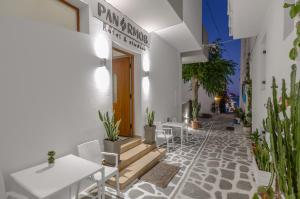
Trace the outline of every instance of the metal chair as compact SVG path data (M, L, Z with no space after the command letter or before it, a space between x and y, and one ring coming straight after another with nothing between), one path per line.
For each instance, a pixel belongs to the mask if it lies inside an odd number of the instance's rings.
M116 185L117 185L116 189L118 197L120 194L119 178L118 161L118 154L112 153L102 152L100 146L98 139L93 141L88 142L78 145L78 152L79 156L87 160L94 162L103 166L104 168L104 175L102 175L100 171L92 176L92 180L98 182L100 181L103 182L103 186L102 197L105 198L104 195L105 190L104 189L104 185L107 180L114 176L115 176L116 180ZM116 158L116 163L115 167L106 166L102 165L102 163L104 159L104 155L113 156Z
M0 198L3 199L13 198L16 199L28 199L28 197L22 195L15 192L6 192L5 187L4 179L1 170L0 173Z
M172 149L176 148L175 147L174 137L172 128L165 128L163 127L161 122L157 122L159 123L156 123L156 140L158 144L158 139L160 139L165 140L165 141L167 145L167 150L169 153L170 149L170 141L172 141Z

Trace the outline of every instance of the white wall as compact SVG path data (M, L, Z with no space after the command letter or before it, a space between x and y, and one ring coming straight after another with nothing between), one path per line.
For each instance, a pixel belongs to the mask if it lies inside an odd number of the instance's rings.
M262 29L257 38L251 38L250 40L252 52L251 61L251 73L253 85L253 117L253 129L262 129L262 119L266 117L266 110L265 106L267 99L272 93L271 87L272 81L272 76L275 76L279 85L279 89L281 89L281 80L282 78L286 79L287 86L289 84L291 67L290 67L293 62L288 58L289 51L292 45L292 42L295 37L294 32L292 33L284 39L284 9L282 6L282 1L276 0L269 4L269 9L262 25ZM265 77L266 83L265 89L263 89L261 82ZM265 48L267 52L264 59L263 52ZM300 70L298 67L298 80L300 76Z
M108 71L100 71L106 68L98 68L99 60L95 48L95 39L101 32L101 23L88 13L89 20L88 24L90 35L71 31L51 25L28 21L24 19L0 18L1 33L0 38L0 88L1 94L0 111L0 167L4 172L6 184L9 190L14 189L19 189L8 175L11 173L46 161L48 150L56 150L58 157L71 153L76 154L76 145L88 140L97 139L103 140L104 130L98 119L97 110L112 111L112 94L110 73L111 67L111 60L108 65ZM179 52L155 34L152 34L151 48L148 53L150 58L150 91L146 96L143 90L142 79L143 75L142 66L142 52L135 52L124 44L118 44L125 49L129 49L135 56L135 135L143 135L144 115L147 106L156 111L158 120L164 120L168 117L176 117L181 120L181 64ZM107 35L108 41L108 59L111 59L111 46L114 39ZM66 198L64 192L54 197L55 199Z
M181 78L180 65L181 67L181 60L179 52L159 37L157 34L153 33L151 36L150 61L150 86L149 105L152 109L156 111L156 117L157 121L166 121L167 117L171 118L176 117L179 121L181 118L181 87L179 79Z
M187 0L189 1L183 0L183 18L184 22L188 27L198 43L198 44L202 45L202 0Z
M201 108L200 113L212 113L211 110L211 106L214 101L214 97L210 96L208 96L206 91L200 86L199 90L198 91L198 100L201 104ZM187 101L191 100L192 95L191 88L191 84L190 82L184 83L181 79L182 85L182 103L186 103Z
M27 21L4 18L0 18L1 33L0 40L0 89L1 93L0 114L0 166L3 170L8 188L12 188L12 180L8 177L9 173L43 162L47 160L47 151L55 149L58 157L70 153L76 153L76 145L88 140L97 139L102 139L104 130L98 121L97 110L111 110L111 88L103 88L100 80L100 85L95 83L95 76L99 60L96 56L94 48L94 38L83 34L48 25L33 23ZM97 80L105 77L102 73Z

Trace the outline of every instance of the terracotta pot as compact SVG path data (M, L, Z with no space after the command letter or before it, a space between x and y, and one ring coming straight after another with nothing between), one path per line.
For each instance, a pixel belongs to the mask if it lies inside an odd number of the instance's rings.
M120 150L122 142L121 140L115 141L111 141L106 139L103 141L104 145L104 150L105 152L118 154L118 162L120 159ZM114 165L116 164L115 159L115 157L113 156L108 156L104 155L105 163L109 164L110 165Z
M197 121L191 121L191 127L194 129L196 129L200 128L200 123Z
M145 139L144 143L149 144L154 144L155 142L155 134L156 126L144 126L144 133Z

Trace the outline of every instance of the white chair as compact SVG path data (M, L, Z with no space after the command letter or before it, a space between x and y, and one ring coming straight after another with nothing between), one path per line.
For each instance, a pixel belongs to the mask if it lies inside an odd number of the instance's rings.
M158 139L160 139L165 140L165 141L167 145L167 150L169 153L170 149L170 139L172 142L172 149L176 148L175 147L174 137L172 128L164 128L161 123L156 123L156 141L158 144Z
M0 199L6 199L10 198L17 199L28 199L28 197L26 197L17 193L13 192L6 192L5 189L4 179L3 178L1 170L0 173Z
M98 139L93 141L88 142L78 145L78 150L79 156L85 159L96 163L102 165L102 163L104 159L104 155L113 156L116 158L116 162L115 167L105 166L103 164L104 170L104 179L100 171L92 176L92 180L96 181L97 182L101 181L105 183L110 178L115 176L116 180L116 185L117 185L116 189L118 197L120 194L119 180L118 159L118 154L112 153L102 152L100 146ZM105 191L103 186L103 192L102 190L103 198L105 198L104 193Z

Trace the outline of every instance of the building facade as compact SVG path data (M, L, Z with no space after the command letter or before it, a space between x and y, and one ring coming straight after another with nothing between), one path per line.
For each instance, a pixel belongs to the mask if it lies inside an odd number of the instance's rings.
M295 63L289 59L289 52L292 47L295 36L295 22L289 18L289 9L284 9L283 6L284 1L274 0L276 1L265 1L255 0L251 1L241 0L229 0L228 2L229 28L234 39L242 39L241 45L241 89L245 74L246 65L249 57L250 71L252 82L252 128L254 129L263 130L262 121L266 116L266 107L265 107L268 97L272 96L272 90L271 88L272 82L273 75L277 81L279 89L281 89L281 80L285 79L288 86L290 79L291 65ZM244 107L245 99L240 98L241 106ZM298 78L300 74L298 69ZM240 95L242 98L242 89ZM299 59L295 62L299 63Z
M130 111L129 121L132 132L131 136L143 136L145 120L145 111L147 107L156 112L156 121L164 121L168 118L176 118L181 121L182 90L181 69L182 61L186 63L207 60L202 45L202 0L158 0L154 1L142 0L82 0L50 1L30 0L26 1L10 0L0 1L0 88L1 92L0 115L0 166L3 171L8 189L18 189L8 175L13 172L46 161L48 150L55 150L59 156L71 153L76 154L76 145L89 140L104 138L105 131L100 124L97 113L98 110L111 112L115 109L114 100L119 93L114 89L123 82L114 76L113 61L125 55L130 55L130 91L128 91ZM64 193L56 198L64 198Z

